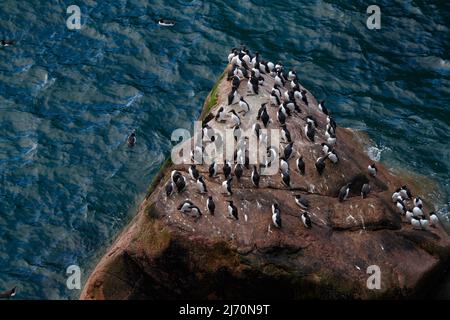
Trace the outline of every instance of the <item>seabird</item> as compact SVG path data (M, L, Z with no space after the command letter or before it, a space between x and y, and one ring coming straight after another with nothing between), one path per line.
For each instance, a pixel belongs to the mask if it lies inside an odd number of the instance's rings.
M281 137L283 140L284 141L288 143L291 143L292 141L291 135L288 129L287 128L286 124L283 124L281 127Z
M196 170L196 165L191 165L188 170L188 172L192 180L196 181L199 177L200 175L197 169Z
M231 119L230 117L232 125L231 126L232 128L240 125L241 122L240 118L235 111L236 110L230 110L229 113L231 113Z
M315 134L315 129L312 124L311 122L307 122L304 129L306 137L307 137L309 141L314 142Z
M134 129L131 134L129 136L127 140L128 146L131 147L135 146L136 142L137 138L136 140L136 135Z
M251 180L253 184L256 188L259 188L260 176L257 169L256 164L255 166L254 164L253 169L251 176Z
M231 174L232 169L228 161L226 161L223 166L223 173L225 177L226 180L228 180Z
M328 152L328 160L329 158L331 162L335 164L338 163L339 159L337 153L333 150L332 150Z
M300 91L301 95L301 99L304 103L307 107L308 106L308 102L307 98L306 94L307 96L307 92L306 90L302 90Z
M324 114L328 115L329 113L326 107L325 106L325 101L323 101L325 100L321 101L318 105L319 110L323 112Z
M303 209L306 210L309 208L309 202L306 198L301 195L295 195L295 201L298 206Z
M261 127L259 123L255 123L253 126L253 131L255 134L257 138L258 140L260 136L260 133Z
M330 150L331 152L331 147L327 144L325 143L321 143L323 153L326 155L327 155Z
M297 168L301 174L301 175L305 175L305 163L303 159L303 156L301 156L296 160L296 164Z
M15 296L17 291L17 287L13 287L12 289L1 292L0 293L0 299L6 299L4 298L8 299Z
M291 81L297 78L297 75L295 71L294 70L290 70L292 71L289 71L288 76L288 80Z
M402 200L398 199L396 202L396 206L399 212L399 213L404 214L406 214L406 207L403 202ZM414 216L414 212L413 210L413 214Z
M237 163L234 168L234 173L236 177L238 182L240 182L240 178L242 177L243 173L243 167L241 163Z
M284 87L285 83L284 84L284 80L281 75L281 71L278 71L275 77L275 83L279 86Z
M280 160L280 168L281 172L285 173L289 173L289 166L288 162L283 158L285 157L281 157Z
M406 185L403 185L400 190L400 196L404 199L410 199L412 198L412 194Z
M374 177L376 176L377 172L377 168L375 164L376 163L373 163L369 165L368 168L369 174Z
M419 197L415 197L413 202L414 204L414 206L418 207L419 205L422 206L423 204L422 199Z
M225 121L225 114L224 107L220 107L218 111L215 116L215 121L216 121L220 122Z
M407 210L405 215L408 222L411 222L412 219L414 215L413 215L412 211L408 210Z
M362 187L361 191L361 195L363 199L367 197L367 196L370 192L371 188L369 184L367 183L365 183Z
M275 105L277 107L281 104L280 99L276 93L272 91L270 94L270 105Z
M4 39L0 40L0 46L2 47L6 47L11 46L15 44L15 41L13 40L7 40Z
M217 163L214 161L209 167L209 177L215 177L217 174Z
M239 103L240 108L244 111L244 115L245 114L250 111L250 107L248 103L244 100L244 97L241 97Z
M196 182L198 189L200 193L207 193L207 189L206 184L203 178L203 176L200 176L197 180Z
M414 217L418 217L422 218L425 217L422 209L423 208L422 205L419 205L414 207L412 212L413 212Z
M186 199L177 207L177 211L178 210L184 213L185 213L190 211L192 206L194 206L194 205L191 201Z
M173 194L174 188L174 183L171 181L170 181L166 184L165 188L166 196L169 197Z
M177 190L178 193L180 193L185 190L186 186L186 182L184 177L182 175L175 183Z
M173 170L171 173L171 179L173 183L175 183L179 180L178 179L182 177L182 176L181 172L177 171L178 170Z
M234 206L233 201L227 201L228 203L228 213L229 217L233 219L238 220L238 211L236 206Z
M332 133L330 134L326 134L327 142L328 145L333 146L336 144L336 135ZM328 131L325 132L328 133Z
M158 22L159 25L165 27L171 27L175 25L176 23L175 21L166 19L159 19Z
M232 79L231 77L232 84L232 88L234 88L238 89L241 81L239 77L240 76L233 75Z
M292 155L293 149L293 142L289 143L284 149L283 154L284 152L284 158L287 160L285 161L289 160L290 156Z
M247 85L248 89L248 91L251 93L249 94L258 95L259 93L259 80L254 71L252 71L252 73Z
M290 177L289 172L282 172L281 174L282 182L286 187L290 188Z
M266 109L263 109L262 114L261 112L261 117L260 117L262 121L265 128L267 128L268 122L269 124L270 119L269 115Z
M229 196L233 195L232 194L232 191L231 187L232 177L230 177L230 178L223 182L222 184L222 188L224 192L225 193Z
M273 203L275 204L272 204L272 221L275 227L280 228L281 228L281 219L279 206L277 203Z
M400 192L401 188L398 188L392 195L392 202L395 203L397 203L395 202L399 199L402 200L402 198L400 194Z
M430 215L430 225L436 227L439 223L439 219L437 215L433 212L431 212Z
M320 176L323 172L325 168L325 159L328 157L326 156L322 157L320 157L316 160L315 165L316 169Z
M233 101L238 98L238 93L236 88L232 88L232 89L228 96L228 105L234 104L233 103Z
M215 210L215 204L213 200L212 196L209 196L207 200L207 206L208 210L212 216L213 214L214 216Z
M267 103L263 103L263 105L262 103L258 111L256 120L260 120L262 114L265 109L266 111L266 107Z
M282 106L278 109L277 114L277 118L281 126L285 124L286 120L286 115L282 108Z
M305 227L309 229L310 228L312 227L312 223L308 212L304 212L301 216L302 221Z
M338 199L339 197L339 202L342 202L347 199L349 193L350 187L350 183L349 183L340 188Z

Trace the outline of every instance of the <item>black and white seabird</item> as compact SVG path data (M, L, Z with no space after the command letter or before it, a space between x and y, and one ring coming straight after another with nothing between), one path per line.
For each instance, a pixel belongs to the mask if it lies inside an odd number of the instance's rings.
M199 172L196 167L196 165L190 165L189 170L188 168L188 172L192 180L196 181L200 176Z
M171 27L175 25L177 23L173 20L165 19L159 19L158 22L159 25L165 27Z
M419 205L422 206L423 204L422 199L418 196L414 198L413 202L414 206L418 207Z
M309 208L309 202L306 198L301 195L295 195L295 201L298 206L303 209L306 210Z
M323 99L318 105L319 110L323 112L326 116L327 115L329 114L328 110L325 106L325 102Z
M309 141L314 142L315 142L315 129L311 122L307 122L304 129L305 133L305 135L308 139Z
M272 221L275 227L280 228L281 228L281 218L279 206L277 203L273 203L272 206Z
M316 169L319 174L319 175L323 175L322 174L325 168L325 160L327 157L327 155L323 157L320 157L316 160L315 165Z
M241 123L240 117L239 117L235 111L236 110L230 110L229 113L231 113L231 117L230 118L231 122L231 126L229 127L233 128L240 125Z
M228 180L231 175L232 168L231 167L228 161L225 161L224 165L223 166L223 173L225 177L226 180Z
M232 190L231 185L232 181L232 177L230 177L230 178L223 182L222 184L222 188L224 192L225 193L229 196L233 195L232 194Z
M170 181L166 184L165 188L166 196L169 197L173 194L174 188L174 183L171 181Z
M206 184L204 180L203 176L199 176L201 177L198 177L197 182L196 180L197 187L200 193L207 193L207 189Z
M234 168L234 173L236 177L238 182L240 182L240 180L243 174L243 165L241 163L237 163Z
M238 97L238 93L236 88L232 88L232 89L228 96L228 105L232 105L235 99L236 100Z
M397 203L395 202L399 199L402 200L402 198L400 194L400 192L401 188L397 188L399 189L396 189L394 193L392 195L392 202L395 203Z
M267 128L267 126L270 121L270 117L266 109L263 109L262 114L261 112L261 117L260 117L262 121L265 128Z
M0 299L10 299L10 298L15 296L17 292L17 287L12 287L14 288L4 291L0 292Z
M180 178L176 180L175 185L178 193L180 193L184 191L186 187L186 181L184 177L182 175Z
M396 206L398 210L399 213L404 214L405 214L407 210L405 205L404 204L402 200L398 199L396 202ZM414 211L413 214L414 216Z
M213 214L214 216L215 211L215 207L216 207L214 202L212 196L209 196L207 200L207 206L208 210L212 216Z
M271 93L275 94L279 99L281 99L282 93L280 89L279 90L279 85L275 83L273 89L272 87ZM277 103L278 106L280 104L280 100L278 100Z
M260 176L257 169L256 164L255 166L254 164L253 169L251 176L251 180L253 185L257 188L259 188Z
M276 92L271 91L273 92L270 93L270 106L275 105L273 106L277 107L281 104L280 99L276 93Z
M412 194L408 187L405 185L403 185L400 190L400 196L404 199L410 199L412 198Z
M245 101L244 97L241 97L239 103L240 108L244 111L244 115L250 111L250 107L248 103Z
M15 44L15 41L13 40L7 40L3 39L1 40L0 41L0 47L6 47L11 46Z
M371 189L370 185L367 183L365 183L362 187L361 191L361 195L363 199L366 198L369 193L370 193Z
M215 121L222 122L226 120L225 111L224 112L224 107L220 107L218 111L215 116Z
M295 71L294 70L290 70L292 71L289 71L288 76L288 80L291 81L297 78L297 75Z
M290 177L289 172L282 172L281 174L282 182L285 186L289 188L291 187L290 184Z
M430 212L430 225L436 227L438 226L439 222L439 218L434 212Z
M284 154L284 158L287 162L291 156L293 152L293 142L290 143L285 147L283 152Z
M232 88L238 89L241 81L239 77L235 75L233 75L232 79L231 77L232 84Z
M369 165L368 168L369 174L374 177L376 176L377 172L377 168L375 164L376 163L373 163Z
M301 95L301 99L306 106L308 106L307 92L306 90L302 90L300 91Z
M312 223L308 212L304 212L301 216L302 221L305 227L309 229L310 228L312 227Z
M129 147L131 147L135 146L137 140L136 138L136 134L134 130L132 132L127 139L127 143Z
M303 156L301 156L296 160L296 164L297 168L301 174L301 175L305 175L305 163L303 159Z
M286 124L285 124L281 126L281 137L284 142L291 143L292 141L291 135L288 129L287 128Z
M331 147L327 144L325 143L321 143L323 153L326 155L327 155L330 150L331 152Z
M285 157L281 157L280 160L280 168L281 172L285 173L289 173L289 163L283 158Z
M285 83L285 82L282 76L281 75L281 71L278 71L275 77L275 82L278 86L283 87L284 87Z
M184 213L190 212L192 206L194 206L194 205L190 200L186 199L177 207L177 211L178 210Z
M259 93L259 79L256 75L254 71L252 71L250 79L248 80L247 89L250 94L254 95L258 95Z
M210 164L209 169L209 177L215 177L217 174L217 164L214 160L214 162Z
M423 206L421 205L417 206L415 206L412 211L414 216L417 217L424 218L425 216L422 209L423 209Z
M338 156L335 150L334 149L330 151L329 151L327 155L328 155L328 158L332 163L337 164L339 160Z
M285 124L286 120L286 114L284 110L281 108L283 108L281 105L277 112L277 118L281 126Z
M228 201L228 216L233 219L238 220L238 212L237 208L233 203L233 201Z
M349 193L350 187L350 183L348 183L340 189L338 197L339 198L339 202L342 202L347 199Z
M171 173L171 179L173 183L175 183L179 180L178 179L182 177L182 176L181 172L177 171L178 170L173 170Z

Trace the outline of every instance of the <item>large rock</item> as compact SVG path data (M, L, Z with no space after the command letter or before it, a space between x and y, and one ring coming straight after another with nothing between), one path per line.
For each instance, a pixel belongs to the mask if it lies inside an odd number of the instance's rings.
M302 105L303 114L288 118L287 124L294 141L295 156L290 160L292 189L283 186L279 174L262 177L260 188L254 188L250 181L251 170L246 170L240 183L233 181L233 194L230 198L222 193L221 184L224 179L221 169L218 178L208 178L208 165L196 166L205 177L209 194L201 195L187 173L188 165L174 165L169 161L162 168L135 218L103 257L89 278L81 295L81 299L155 299L198 298L202 299L233 298L382 298L408 297L427 294L433 284L440 279L449 261L450 253L450 239L441 226L427 230L415 230L396 211L391 199L392 192L398 187L409 183L377 163L378 173L376 179L367 175L367 166L372 162L363 151L363 147L352 130L338 127L336 148L341 161L335 165L328 161L323 175L319 176L314 167L315 160L322 155L320 143L324 141L325 116L317 109L317 102L308 91L310 108ZM223 128L229 124L216 122L212 117L220 106L226 106L230 84L223 75L205 103L201 117L214 128ZM252 109L242 120L242 129L250 128L255 120L260 104L266 101L274 80L265 75L265 83L260 89L261 95L246 97ZM189 182L186 192L166 197L164 188L173 169L180 170ZM306 229L299 218L301 211L294 201L295 194L303 194L310 202L312 229ZM306 113L314 115L320 124L315 144L308 141L303 134ZM381 290L367 289L367 267L377 264L381 271ZM189 199L202 209L203 215L197 219L177 211L177 206L185 199ZM271 221L271 206L275 201L281 205L282 229L274 228ZM228 219L225 201L230 199L238 206L239 221ZM340 187L349 182L353 182L348 201L339 202L337 198ZM306 175L302 176L294 170L297 154L303 155L306 165ZM205 208L207 195L212 195L217 207L215 215L210 215ZM360 197L361 185L368 182L372 187L372 192L366 200ZM278 128L275 107L268 107L272 121L268 128ZM239 94L246 96L246 81L240 84ZM413 194L421 194L423 190L413 189Z

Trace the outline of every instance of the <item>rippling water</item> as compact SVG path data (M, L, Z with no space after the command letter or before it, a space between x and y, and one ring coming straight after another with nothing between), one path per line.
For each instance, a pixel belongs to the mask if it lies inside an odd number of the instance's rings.
M381 30L367 30L367 1L192 1L94 0L76 1L81 8L83 29L71 32L66 26L66 8L75 1L3 0L0 4L0 38L17 38L17 46L0 49L0 289L19 285L19 298L76 298L80 292L66 290L66 267L72 264L80 265L83 271L83 280L114 237L131 218L147 187L171 148L170 135L174 128L189 127L199 115L204 98L225 66L229 47L244 43L252 50L261 52L265 58L297 69L302 83L318 98L326 98L339 124L366 132L372 141L368 151L390 167L406 169L430 177L439 183L440 192L430 191L430 195L445 215L450 202L448 133L450 128L450 7L445 2L431 4L420 1L375 1L381 8ZM126 147L126 136L133 129L137 130L138 144L133 150ZM161 28L155 22L160 16L178 21L174 28Z

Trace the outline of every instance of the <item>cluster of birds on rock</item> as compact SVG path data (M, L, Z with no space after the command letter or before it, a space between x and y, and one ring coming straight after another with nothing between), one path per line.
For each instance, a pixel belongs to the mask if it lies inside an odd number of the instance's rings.
M439 219L437 215L433 212L429 212L429 219L427 219L424 212L423 203L422 199L418 196L413 198L411 192L407 186L405 185L395 190L392 195L392 199L393 203L395 203L399 213L404 216L408 222L410 222L414 229L428 229L431 225L436 227L439 223Z
M335 149L336 143L336 123L325 106L325 102L321 100L316 109L309 100L307 91L300 86L296 72L292 70L286 73L282 64L263 60L257 52L253 57L244 45L239 48L233 48L228 56L228 60L230 65L227 80L231 82L231 89L228 95L228 112L222 105L214 115L215 122L225 123L234 130L234 137L237 142L234 156L235 164L225 160L222 169L224 179L222 183L222 193L232 197L233 174L239 182L245 170L251 170L250 181L255 188L259 188L261 176L260 168L271 166L273 159L279 159L281 183L288 189L292 189L289 164L288 160L292 159L294 152L294 142L286 124L289 117L298 117L304 121L303 133L306 141L312 144L316 143L316 135L319 129L318 122L312 114L312 109L326 116L326 124L323 129L323 140L321 144L323 155L317 158L314 164L315 170L318 175L322 175L326 167L326 161L335 164L339 162L339 157ZM263 75L270 77L275 81L267 102L262 103L258 110L256 119L252 119L252 132L256 137L259 144L267 147L267 160L257 165L250 167L248 156L248 137L241 136L241 130L242 118L247 117L251 107L245 98L252 95L259 95L262 86L266 80ZM186 188L188 182L180 171L174 170L166 187L166 194L169 198L174 192L182 193ZM263 132L262 127L267 128L269 124L278 122L281 133L281 137L284 148L279 151L273 147L267 146L268 135ZM299 194L293 196L297 205L301 208L300 217L305 227L311 228L312 224L309 212L309 202L305 195ZM194 181L199 193L208 195L208 188L205 179L193 163L188 169L189 176ZM177 207L181 212L198 218L202 215L201 209L187 198ZM206 123L202 131L202 138L217 143L222 141L220 135L215 134L214 129ZM272 203L272 224L279 229L282 225L281 210L279 203ZM232 200L227 200L228 218L239 220L238 209ZM305 161L301 155L297 153L298 157L295 161L296 171L301 175L305 175L306 167ZM348 197L352 184L348 183L340 189L338 196L339 201L345 201ZM209 165L208 172L209 178L216 178L219 172L218 164L214 161ZM214 215L216 207L213 197L209 194L206 199L206 207L210 214ZM371 186L365 182L360 191L362 198L366 198L371 190ZM374 163L368 166L368 174L375 177L378 171ZM246 96L239 96L238 89L243 82L247 84ZM277 120L271 119L267 109L272 107L277 109ZM192 160L199 153L204 152L204 148L197 147L191 154ZM307 111L307 115L302 119L302 108ZM412 215L411 222L416 218ZM423 226L424 221L418 220Z

